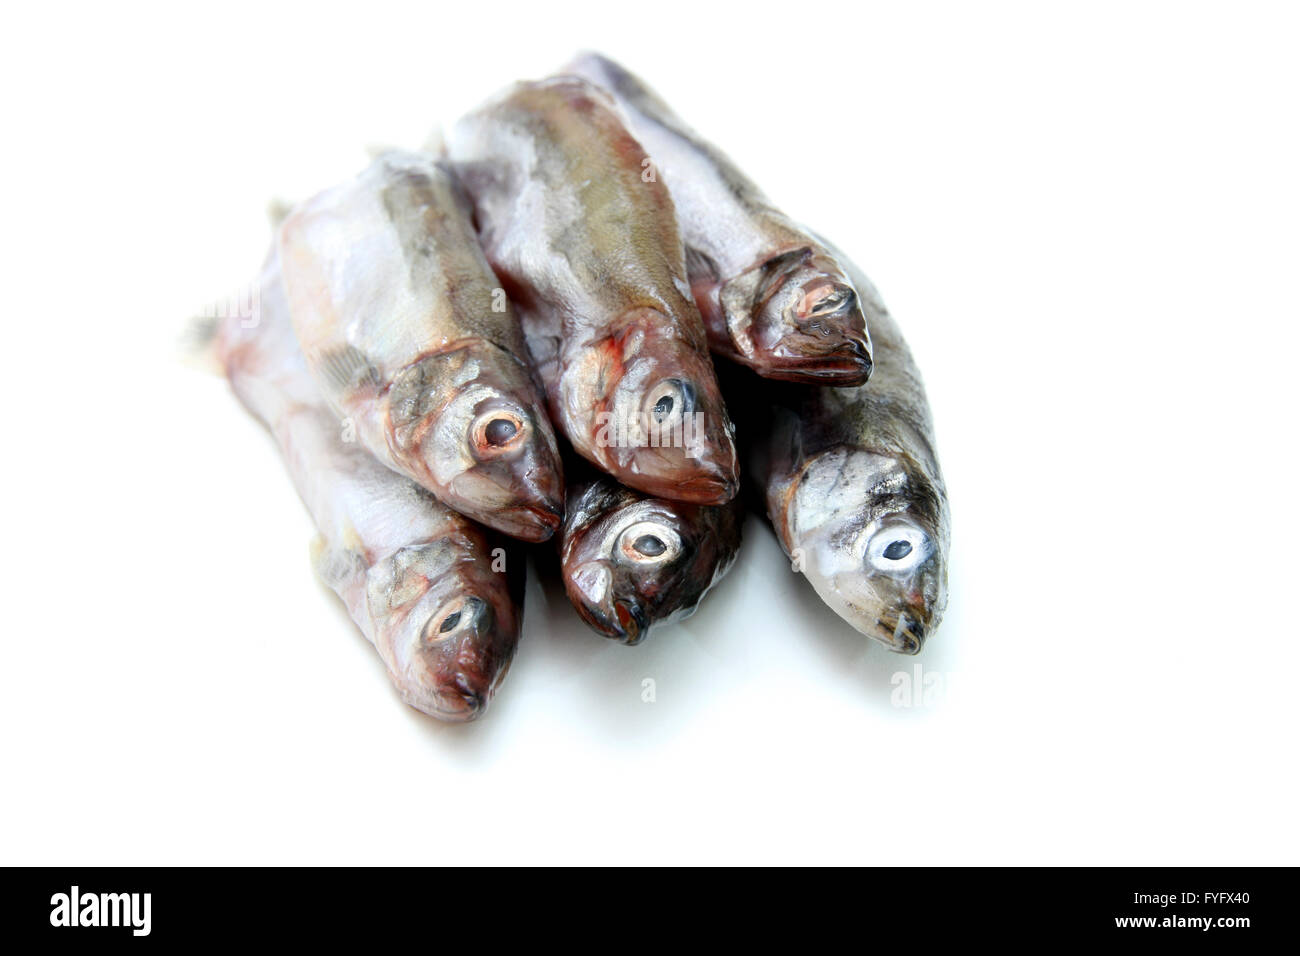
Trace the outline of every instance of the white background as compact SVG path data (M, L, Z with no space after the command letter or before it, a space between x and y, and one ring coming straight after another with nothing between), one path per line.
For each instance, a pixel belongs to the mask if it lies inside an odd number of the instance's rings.
M906 5L615 4L437 4L117 6L7 15L0 58L4 91L4 630L0 677L0 862L53 864L618 862L1107 863L1296 863L1297 528L1295 428L1300 210L1296 14L1261 4ZM216 378L178 362L175 341L187 315L251 278L268 240L267 200L301 198L359 169L369 145L414 145L511 80L543 76L585 46L624 60L791 212L833 239L867 268L907 334L927 378L954 514L950 609L943 627L916 660L869 646L821 606L755 518L739 566L693 619L629 650L586 632L557 593L532 586L518 661L486 719L444 727L399 704L376 657L308 567L309 525L270 443ZM893 674L920 666L949 692L925 707L895 707Z

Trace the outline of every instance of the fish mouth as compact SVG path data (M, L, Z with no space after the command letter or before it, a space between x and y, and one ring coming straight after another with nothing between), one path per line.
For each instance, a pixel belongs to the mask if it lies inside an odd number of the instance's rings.
M626 645L634 645L643 640L653 623L649 614L637 600L614 594L615 577L613 568L603 559L572 564L566 563L564 569L564 583L570 602L584 622L602 636Z
M708 471L702 470L686 477L677 477L644 473L630 476L618 475L619 480L649 495L675 501L704 505L722 505L731 501L739 491L740 484L738 475L728 473L720 467L710 466Z
M507 535L532 543L539 543L550 539L561 526L564 519L564 510L563 505L546 503L542 505L522 505L504 510L495 514L493 524L496 529Z
M418 695L404 695L407 703L424 713L447 722L464 723L478 719L486 709L490 694L484 689L476 689L459 680L451 686L440 688L434 692Z
M455 476L439 497L445 504L469 518L511 537L534 543L548 540L562 524L564 513L563 481L559 467L522 460L514 462L481 462Z
M587 613L583 615L588 624L604 636L626 646L633 646L642 642L650 630L652 623L644 609L636 602L623 599L614 600L611 613L589 606L584 607Z
M919 653L925 642L931 629L927 621L914 611L904 610L894 616L878 618L875 622L875 629L870 635L893 652L910 656Z
M800 347L809 337L801 334L799 344L784 344L763 360L756 362L756 371L770 379L842 387L854 387L866 384L874 368L872 353L865 340L853 337L842 337L839 344L829 347L821 342L812 341L815 348Z
M673 499L709 505L721 505L731 501L739 491L739 479L720 473L716 475L702 475L673 486L673 493L663 495Z
M644 639L650 628L650 622L644 610L637 603L625 600L619 600L614 603L614 623L612 637L621 643L630 646L638 644Z

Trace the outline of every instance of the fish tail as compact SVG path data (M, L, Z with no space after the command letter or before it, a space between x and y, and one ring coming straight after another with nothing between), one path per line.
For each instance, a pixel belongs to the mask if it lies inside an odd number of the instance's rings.
M260 323L262 285L265 277L260 277L234 290L229 294L211 301L199 310L198 314L186 321L179 335L180 357L183 364L224 375L230 351L238 346Z
M396 152L404 152L396 146L390 144L373 142L366 145L364 148L368 161L372 162L380 159L388 154Z
M219 315L205 313L184 320L176 342L179 360L185 365L207 373L221 375L225 374L224 364L219 354L219 340L221 336L222 320Z
M277 230L293 209L295 204L281 197L274 197L267 203L266 214L272 230Z

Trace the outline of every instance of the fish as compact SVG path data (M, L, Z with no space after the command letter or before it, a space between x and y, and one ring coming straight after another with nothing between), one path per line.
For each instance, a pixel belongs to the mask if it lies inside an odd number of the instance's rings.
M717 356L744 365L765 378L813 384L857 387L869 379L873 364L872 344L859 293L837 256L809 231L785 215L722 152L691 129L637 77L599 53L582 53L562 70L585 78L608 92L618 104L631 134L648 150L654 170L668 186L676 208L686 249L691 290L706 325L710 347Z
M332 408L351 423L363 448L455 510L505 534L533 542L548 539L563 522L563 476L557 441L527 359L518 317L477 244L469 204L451 171L426 154L390 151L379 156L358 176L295 207L280 225L278 243L293 326L310 370Z
M915 655L939 625L947 603L947 566L951 526L947 491L937 456L933 420L919 370L899 329L873 285L857 267L839 254L862 298L875 345L875 370L869 385L854 387L785 387L772 390L766 440L757 443L749 459L751 473L764 496L766 511L782 546L825 603L857 631L897 652Z
M448 722L465 722L482 716L507 673L520 639L525 560L509 543L441 503L424 488L382 464L354 439L324 398L294 337L278 253L273 247L259 277L256 319L224 320L215 331L213 349L239 400L274 436L294 484L319 531L312 545L313 566L321 580L341 598L354 622L377 651L401 699L419 711Z
M643 148L628 134L606 94L573 77L521 83L461 119L448 134L444 148L472 200L479 237L489 261L515 303L542 381L552 383L546 390L552 420L580 455L627 486L652 495L703 504L723 504L735 495L740 481L732 425L720 394L702 321L686 280L685 256L671 199L661 182L643 179Z
M560 547L561 569L566 593L581 618L597 632L626 646L642 643L654 625L676 623L692 615L707 592L724 577L733 564L741 542L742 509L739 496L722 506L700 505L653 497L623 486L607 475L593 475L570 486Z
M629 488L574 455L564 465L569 481L566 497L565 522L559 534L561 574L566 594L581 619L599 634L628 646L642 643L655 625L676 623L692 615L707 592L727 574L739 551L743 513L739 494L723 505L701 505L654 496ZM549 346L535 325L527 325L525 338L531 353L540 354ZM559 372L558 362L547 362L538 370L544 390L554 389Z

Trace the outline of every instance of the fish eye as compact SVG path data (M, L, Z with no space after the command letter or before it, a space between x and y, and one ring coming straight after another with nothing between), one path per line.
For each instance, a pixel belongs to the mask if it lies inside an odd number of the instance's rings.
M887 523L873 532L867 543L865 557L870 566L884 573L900 574L909 572L924 562L932 550L931 542L926 532L908 520L896 520Z
M489 444L498 447L504 445L512 439L519 429L512 420L505 418L497 418L490 421L485 429L485 438Z
M666 546L661 539L651 534L645 534L636 539L632 545L635 550L641 554L648 557L656 557L662 554L666 550Z
M694 390L690 384L678 379L667 379L658 383L647 393L645 406L648 420L659 426L675 424L693 411L694 405Z
M842 287L820 285L806 292L800 309L801 313L810 318L824 317L849 311L857 300L853 290Z
M469 598L461 602L455 603L441 614L430 619L424 629L424 643L430 644L446 639L473 621L477 607L481 602L476 598Z
M912 552L912 544L908 541L904 539L899 539L891 542L883 551L883 555L886 559L893 560L900 560Z
M474 423L470 431L473 448L476 455L490 458L516 450L523 444L527 431L526 423L521 416L511 411L496 409L481 415Z
M628 563L642 566L664 562L675 557L681 550L680 538L671 528L659 522L644 521L633 524L623 531L619 538L615 555Z

